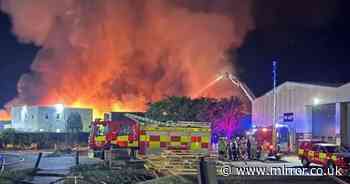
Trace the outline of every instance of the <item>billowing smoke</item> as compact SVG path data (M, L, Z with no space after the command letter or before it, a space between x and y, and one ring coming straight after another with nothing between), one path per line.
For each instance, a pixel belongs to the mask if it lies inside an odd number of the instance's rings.
M192 95L223 71L233 71L232 61L227 61L226 50L239 47L247 31L252 28L250 12L250 0L232 0L59 0L1 0L1 9L11 17L13 26L13 32L21 42L35 44L41 48L32 64L30 73L23 74L18 83L18 96L7 104L6 108L17 105L50 105L60 103L72 106L95 108L96 114L106 111L115 110L144 110L146 103L171 95Z

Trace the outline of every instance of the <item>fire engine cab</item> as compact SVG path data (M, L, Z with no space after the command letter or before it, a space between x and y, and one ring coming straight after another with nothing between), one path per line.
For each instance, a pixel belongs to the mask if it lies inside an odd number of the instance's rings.
M346 149L335 144L316 142L309 141L305 142L302 142L299 147L298 151L298 155L300 159L302 164L304 167L308 167L311 163L319 165L321 165L325 168L335 169L336 167L341 168L346 172L349 172L350 166L350 154L349 150Z
M283 125L276 127L276 134L277 132L276 141L276 148L274 145L272 141L273 131L272 127L265 127L255 128L246 133L253 136L254 136L256 141L258 145L261 145L261 149L262 153L266 153L268 157L276 157L276 159L280 159L282 155L289 153L291 149L290 148L290 135L288 126L281 126Z
M139 129L138 124L134 121L130 119L126 118L121 118L117 121L105 121L98 119L91 123L91 130L89 140L90 156L99 157L103 158L104 154L103 151L109 149L113 146L120 148L127 148L133 151L133 150L138 149L139 145L139 140L138 142L139 136Z

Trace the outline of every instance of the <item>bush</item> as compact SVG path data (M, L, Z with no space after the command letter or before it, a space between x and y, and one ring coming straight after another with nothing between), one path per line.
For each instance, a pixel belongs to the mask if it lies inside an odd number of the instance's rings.
M13 129L6 129L0 133L0 145L13 145L14 147L21 148L26 148L31 147L32 144L37 144L39 149L40 148L54 148L54 145L67 145L67 137L68 133L57 133L39 132L35 133L21 132L17 132ZM79 140L80 140L79 144L82 145L87 145L88 142L88 138L89 134L87 133L79 133Z
M14 129L6 129L2 131L0 135L1 142L6 145L9 144L15 144L16 140L16 136L15 135L16 133Z

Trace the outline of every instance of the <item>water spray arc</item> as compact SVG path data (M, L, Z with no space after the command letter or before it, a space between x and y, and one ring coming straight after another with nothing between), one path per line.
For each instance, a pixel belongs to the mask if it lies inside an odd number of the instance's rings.
M195 96L194 94L194 97L197 97L209 88L218 82L222 80L230 80L232 84L236 87L240 88L248 98L251 103L254 101L255 97L252 93L250 93L246 86L235 76L232 74L228 72L224 72L226 73L221 74L215 79L212 81L207 85L197 92Z

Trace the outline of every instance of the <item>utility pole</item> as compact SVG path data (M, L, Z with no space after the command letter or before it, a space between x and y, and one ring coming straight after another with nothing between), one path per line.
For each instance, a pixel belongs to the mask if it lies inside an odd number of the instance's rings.
M275 149L278 147L276 147L277 145L276 129L277 121L276 123L277 118L276 114L277 110L276 106L277 100L276 95L277 75L277 61L274 60L272 64L273 66L272 65L273 73L272 71L273 77L273 117L272 128L273 132L272 139L272 144L273 144Z

